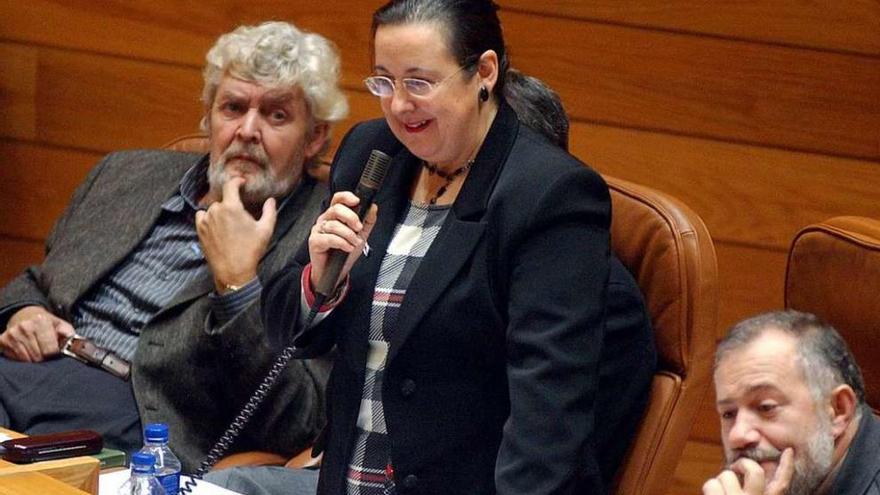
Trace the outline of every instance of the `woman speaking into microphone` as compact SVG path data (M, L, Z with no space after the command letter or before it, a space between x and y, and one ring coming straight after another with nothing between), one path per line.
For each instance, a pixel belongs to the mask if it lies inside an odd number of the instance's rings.
M327 395L328 425L315 447L325 453L317 492L322 495L363 494L604 494L641 415L653 371L654 349L639 289L628 275L615 277L629 298L608 311L609 274L623 269L609 250L611 208L608 189L598 174L521 123L504 98L505 75L509 65L495 3L489 0L396 0L375 11L372 27L373 73L364 82L377 99L386 118L357 125L342 141L331 171L332 200L313 226L306 251L266 287L263 302L265 323L273 336L283 340L295 335L303 356L316 356L336 349ZM391 155L388 172L368 215L358 218L359 200L353 192L373 148ZM319 286L330 287L311 327L302 328ZM328 259L335 250L349 253L339 276L326 275ZM610 343L607 328L619 329Z

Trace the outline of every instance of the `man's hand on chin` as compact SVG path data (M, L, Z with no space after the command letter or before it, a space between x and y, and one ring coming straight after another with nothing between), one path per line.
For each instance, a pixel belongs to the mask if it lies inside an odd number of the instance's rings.
M785 495L787 491L794 473L794 453L792 448L786 448L781 455L779 463L769 483L765 478L765 472L761 465L753 460L745 458L740 459L733 463L730 468L723 471L716 477L706 481L702 489L704 495Z
M245 285L256 277L259 263L266 251L274 229L276 220L275 198L270 198L265 201L261 217L257 220L245 209L240 196L240 189L246 180L240 177L232 177L224 183L222 200L214 203L205 211L196 212L196 228L203 252L211 270L219 293L223 292L226 287Z

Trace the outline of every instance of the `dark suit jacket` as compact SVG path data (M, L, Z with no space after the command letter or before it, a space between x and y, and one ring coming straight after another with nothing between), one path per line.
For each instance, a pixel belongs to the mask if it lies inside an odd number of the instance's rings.
M837 475L832 488L831 493L835 495L880 495L880 419L874 416L870 408L865 406L858 431L847 452L844 463Z
M624 368L629 359L641 359L636 365L653 369L653 348L638 290L630 276L627 288L636 306L627 307L628 345L603 348L609 276L613 264L609 246L610 199L607 187L599 175L523 126L509 107L503 105L443 226L420 265L406 293L388 355L382 394L398 493L443 494L536 494L601 493L614 472L603 472L600 452L612 446L601 439L625 446L640 415L650 375ZM421 162L396 142L383 121L372 121L354 128L342 143L332 170L332 190L352 190L371 148L383 149L393 156L388 176L377 196L379 217L369 240L373 253L353 266L349 295L324 321L298 338L307 352L322 353L335 344L337 352L328 390L329 421L319 494L343 494L365 376L372 295L383 254L407 204L409 188ZM301 265L307 263L307 253L300 253L299 262L272 279L264 292L264 320L270 335L280 339L296 330ZM600 386L620 394L614 407L627 413L608 424L601 423ZM625 438L606 438L597 429L622 430ZM634 383L638 398L625 393Z
M259 316L259 305L256 301L212 335L206 334L206 320L211 308L208 296L214 287L211 275L207 274L184 289L142 329L133 363L132 382L142 423L162 421L169 424L173 451L183 460L185 470L193 470L237 412L268 367L275 353L267 343ZM137 151L109 154L80 185L46 242L47 254L43 265L30 267L4 289L0 297L0 329L20 305L39 303L69 322L72 306L92 287L97 284L143 240L157 220L163 202L175 192L184 173L202 158L198 155L165 151ZM240 449L257 448L292 454L312 442L324 421L323 394L327 371L316 363L292 362L269 407L264 407L236 447ZM307 234L327 189L307 178L280 214L269 249L260 266L260 276L263 281L287 262Z

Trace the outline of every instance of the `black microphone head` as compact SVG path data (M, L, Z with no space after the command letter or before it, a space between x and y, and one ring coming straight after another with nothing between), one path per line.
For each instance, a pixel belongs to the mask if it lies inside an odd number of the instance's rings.
M378 190L387 172L391 160L390 156L381 151L373 149L360 178L360 184L363 186L373 190Z

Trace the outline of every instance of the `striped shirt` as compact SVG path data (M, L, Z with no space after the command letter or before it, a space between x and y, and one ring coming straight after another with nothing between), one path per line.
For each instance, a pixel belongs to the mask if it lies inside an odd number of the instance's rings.
M161 212L154 226L138 246L103 279L85 294L72 309L72 323L78 334L93 340L96 344L112 351L124 359L131 360L135 352L140 331L158 311L171 301L174 295L207 271L208 267L200 246L194 223L195 213L198 209L198 199L208 190L207 175L208 160L204 158L185 173L177 191L161 205ZM212 320L215 325L222 324L260 295L261 288L258 278L241 290L220 296L212 295Z
M420 205L412 201L403 222L397 225L381 265L373 297L370 326L366 376L357 423L357 436L349 464L347 479L347 495L389 495L395 492L391 467L390 451L381 392L388 353L400 309L408 287L421 261L438 234L451 206Z

